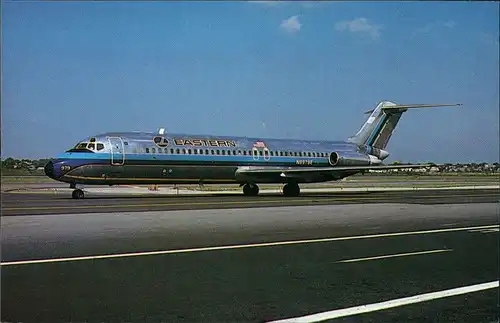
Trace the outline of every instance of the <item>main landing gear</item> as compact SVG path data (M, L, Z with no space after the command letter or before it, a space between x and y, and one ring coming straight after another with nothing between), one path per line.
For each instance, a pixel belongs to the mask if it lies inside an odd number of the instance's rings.
M289 197L296 197L300 195L300 188L298 184L296 183L288 183L284 185L283 190L283 195ZM256 184L252 184L248 183L244 185L243 186L243 192L245 196L257 196L259 192L259 188Z
M255 184L250 184L248 183L243 186L243 192L245 196L257 196L259 192L259 187Z
M289 197L295 197L299 196L300 192L300 188L298 184L296 183L288 183L284 185L283 190L283 195Z

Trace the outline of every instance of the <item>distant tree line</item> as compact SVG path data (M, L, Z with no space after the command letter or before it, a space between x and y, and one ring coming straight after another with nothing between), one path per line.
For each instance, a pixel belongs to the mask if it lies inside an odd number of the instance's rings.
M40 167L44 167L51 159L48 158L44 159L30 160L32 159L16 159L9 157L10 158L2 159L1 163L1 167L5 169L27 169L34 170Z

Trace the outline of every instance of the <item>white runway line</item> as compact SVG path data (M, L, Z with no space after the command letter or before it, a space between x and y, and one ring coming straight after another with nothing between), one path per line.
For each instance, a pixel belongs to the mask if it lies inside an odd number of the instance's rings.
M499 280L490 282L463 287L417 295L383 302L335 310L300 317L271 321L267 323L303 323L318 322L348 316L371 312L412 304L453 296L485 290L499 287Z
M388 255L378 256L363 258L352 259L337 261L339 263L343 263L358 262L363 261L374 260L390 258L401 257L419 255L437 253L452 251L454 250L450 249L439 249L437 250L433 250L417 252L405 253Z
M301 244L327 242L364 239L415 235L463 231L478 229L498 228L500 225L488 225L486 226L465 227L457 228L438 229L406 232L388 233L342 237L326 238L303 240L286 241L250 244L221 246L203 247L186 249L168 250L114 254L60 258L14 261L1 263L1 267L19 265L35 264L92 260L131 257L185 253L224 250L265 247L272 246L294 245Z

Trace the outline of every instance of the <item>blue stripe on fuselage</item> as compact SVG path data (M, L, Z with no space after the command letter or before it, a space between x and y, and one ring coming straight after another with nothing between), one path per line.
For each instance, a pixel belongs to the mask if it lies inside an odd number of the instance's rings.
M264 160L262 155L258 159L254 159L252 156L246 155L199 155L153 154L125 154L125 164L129 161L177 161L220 162L251 163L282 163L288 165L292 164L295 165L297 160L313 160L313 165L328 164L328 157L310 157L288 156L270 156L268 160ZM72 161L80 161L82 165L86 161L89 163L110 162L110 153L64 153L57 156L57 160ZM76 166L74 163L72 166Z

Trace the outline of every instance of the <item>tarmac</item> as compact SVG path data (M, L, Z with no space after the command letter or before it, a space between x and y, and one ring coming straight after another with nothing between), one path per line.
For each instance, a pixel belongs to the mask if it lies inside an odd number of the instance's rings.
M211 192L202 196L149 191L145 188L99 189L89 188L88 199L72 200L68 189L50 190L31 189L2 192L2 281L1 322L270 322L314 315L302 321L317 322L322 318L334 322L498 322L500 309L498 300L500 188L486 187L421 190L413 188L399 190L373 187L368 190L303 190L303 196L288 199L275 190L256 197L245 197L239 192Z

